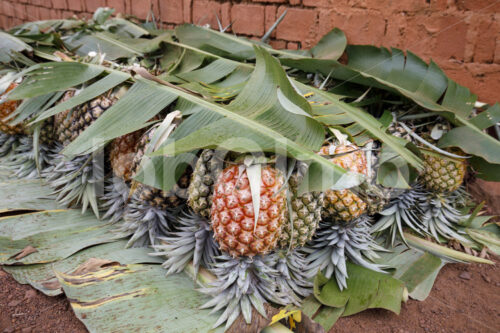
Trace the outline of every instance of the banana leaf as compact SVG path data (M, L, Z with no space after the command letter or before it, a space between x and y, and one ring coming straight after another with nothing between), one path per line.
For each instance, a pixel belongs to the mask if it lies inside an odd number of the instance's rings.
M52 189L42 183L44 182L38 179L34 180L13 180L9 177L11 179L0 183L0 211L5 210L53 210L63 208L56 204Z
M54 296L59 295L63 292L54 272L54 270L65 273L71 273L80 265L92 258L105 258L110 261L126 264L149 263L162 264L161 258L150 256L150 250L146 248L136 248L126 249L126 240L97 245L82 250L65 259L51 263L45 264L36 264L16 266L3 266L3 270L11 274L16 281L22 284L29 284L40 291L49 296Z
M49 263L62 260L83 249L95 245L110 242L117 239L113 231L117 226L96 219L94 215L90 213L82 215L79 210L57 210L53 211L46 211L7 217L0 219L0 265Z
M467 228L465 229L467 233L472 239L481 244L487 248L493 253L500 256L500 228L496 223L491 223L479 228Z
M447 263L438 257L430 253L413 248L409 248L403 244L398 244L387 252L381 253L379 258L373 260L378 264L384 265L390 268L392 276L404 282L410 297L423 302L428 296L434 284L436 278L440 270Z
M123 332L152 331L179 333L188 332L223 332L223 327L216 330L211 329L218 317L214 315L209 315L209 310L199 310L200 306L207 301L206 297L195 290L191 279L183 273L165 277L165 270L159 265L126 264L115 263L84 274L69 274L55 271L59 281L76 315L86 326L90 332L99 332L118 331Z
M0 62L5 63L9 63L12 59L12 52L32 51L31 46L27 44L18 38L0 30Z
M342 316L347 316L372 308L383 308L399 314L401 307L401 303L404 299L404 294L405 286L403 282L394 278L387 274L379 273L357 265L347 262L347 270L349 277L347 281L347 288L341 291L335 279L327 279L319 273L314 280L314 297L322 304L330 307L339 308L343 308Z
M349 129L354 135L359 135L363 132L368 132L370 136L377 138L388 145L405 159L411 165L417 169L421 167L421 160L390 135L386 134L382 124L375 118L360 109L341 101L342 96L334 95L301 83L292 79L293 85L301 94L311 96L309 102L312 106L312 110L317 120L328 126L339 125L352 125ZM211 52L213 56L241 60L238 56L238 52L245 54L249 53L249 47L253 44L230 35L191 25L183 25L176 28L176 37L184 44L177 44L184 47L188 46L200 48L205 55ZM334 29L329 34L325 35L318 45L305 55L314 55L319 58L314 61L334 61L321 59L323 57L336 57L338 52L342 53L345 46L344 41L345 37L340 30ZM293 54L298 59L308 59L302 54ZM228 54L231 48L235 49L236 56ZM278 58L282 64L286 56L278 53L282 57ZM248 64L241 63L248 68ZM275 52L265 49L271 53ZM216 52L221 50L225 52Z

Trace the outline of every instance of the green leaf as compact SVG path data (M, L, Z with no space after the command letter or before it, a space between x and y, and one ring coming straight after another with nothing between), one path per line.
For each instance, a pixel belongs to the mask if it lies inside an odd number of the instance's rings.
M74 62L52 62L48 63L35 65L28 69L27 76L22 83L9 94L9 99L14 100L19 100L43 95L57 91L62 91L93 79L104 71L104 67L93 65Z
M337 60L344 52L347 44L347 40L345 35L339 28L335 28L322 37L318 43L310 50L314 58L326 59Z
M377 138L388 146L406 160L409 164L418 169L422 167L421 160L414 153L409 150L395 137L386 133L381 123L375 118L363 110L352 106L341 101L334 95L302 84L298 84L302 94L306 94L312 92L314 95L314 103L312 108L313 114L316 115L315 119L326 125L336 125L336 122L332 123L332 117L337 118L341 115L365 129L373 136Z
M455 127L444 135L439 141L439 147L458 147L464 151L465 153L477 156L492 164L500 164L500 145L499 141L488 135L477 135L477 131L480 131L467 126ZM479 169L480 173L481 169Z
M200 306L207 301L206 297L195 290L191 279L183 273L165 277L165 270L159 265L111 265L83 275L73 275L56 272L60 283L76 315L86 326L90 332L126 331L142 331L146 332L154 331L178 333L185 332L223 332L223 327L216 330L209 329L217 321L217 316L209 314L209 310L199 310Z
M106 59L111 60L115 60L121 58L129 58L135 56L142 56L143 54L140 50L136 48L134 44L126 43L119 40L116 35L104 32L96 32L91 34L83 33L78 33L63 39L69 49L76 49L76 53L81 56L87 56L91 52L105 54Z
M467 228L465 229L468 235L477 242L487 247L489 250L497 255L500 255L500 228L496 224L492 224L491 227L492 231L487 230L483 229L475 229Z
M489 181L496 181L496 182L500 181L500 164L494 164L490 163L483 159L479 157L472 157L469 162L475 172L475 175L479 178Z
M337 186L346 187L354 186L360 182L359 178L350 174L341 179L341 175L345 173L343 169L314 153L313 149L318 150L324 139L324 133L321 125L312 119L294 114L283 109L278 103L277 92L278 85L288 99L305 110L309 107L304 98L296 93L276 60L263 50L257 49L258 57L258 64L250 80L235 100L227 107L207 101L177 89L166 86L160 86L164 90L177 95L204 110L225 117L216 119L210 117L210 122L196 122L197 126L205 126L198 129L194 127L189 128L190 134L161 148L152 155L172 155L192 151L200 148L217 146L223 149L243 152L254 151L270 151L289 155L304 160L308 160L312 162L309 172L314 172L316 182L312 184L313 188L322 189L330 187L342 180ZM188 127L182 123L178 130Z
M347 262L347 270L349 277L347 281L347 288L341 291L335 279L330 279L323 286L318 276L315 280L315 290L314 294L317 300L323 304L332 307L340 308L345 307L342 316L348 316L363 311L370 308L383 308L399 314L404 292L404 283L386 274L376 272L354 264Z
M177 95L162 90L158 85L154 85L144 80L139 80L129 89L127 93L105 112L94 122L79 136L64 149L63 153L68 156L73 156L85 154L96 151L109 141L113 139L135 131L147 125L148 121L170 104L177 98ZM143 107L147 104L147 108Z
M482 130L486 129L500 122L500 104L496 102L493 106L489 107L470 120L471 123L476 127Z
M8 217L0 220L0 255L0 264L30 264L54 262L65 258L87 247L112 241L115 236L111 231L116 227L111 224L96 219L94 215L90 213L82 215L79 210L54 210ZM28 246L34 247L37 251L19 259L14 258Z
M160 264L164 261L159 257L149 256L151 250L146 248L134 248L126 249L126 240L118 241L94 246L82 250L67 258L56 262L45 264L36 264L16 266L3 266L3 270L11 274L16 281L22 284L29 284L40 291L49 296L54 296L62 294L62 289L55 275L54 270L61 272L68 273L74 271L77 267L91 258L95 258L106 257L106 259L119 262L125 264L148 263L155 263Z
M103 94L127 80L131 78L129 74L117 71L111 71L108 75L80 91L78 94L65 101L58 104L39 115L35 121L39 122L65 110L69 110L77 106L95 98Z
M21 40L5 32L0 31L0 62L4 63L11 62L12 52L32 51L32 48Z
M447 247L422 239L411 234L405 232L404 236L408 244L413 247L430 253L434 255L448 260L462 262L471 262L489 264L495 264L492 261L485 259L466 254L462 252L456 251Z
M46 209L51 210L61 208L63 208L56 204L52 189L44 184L43 180L11 180L0 183L0 211L7 210L42 210Z

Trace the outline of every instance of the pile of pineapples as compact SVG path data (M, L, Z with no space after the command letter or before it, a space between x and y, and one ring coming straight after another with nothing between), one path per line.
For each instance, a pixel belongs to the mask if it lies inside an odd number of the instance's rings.
M166 171L176 182L169 189L153 187L150 182L141 183L152 153L169 141L182 123L191 118L169 106L129 133L106 142L102 149L70 158L65 157L65 149L117 104L131 88L130 80L126 80L112 89L61 112L36 119L44 110L23 118L18 111L26 101L8 99L9 95L31 78L13 74L13 63L24 68L18 59L5 64L0 81L3 102L0 106L0 152L4 166L21 178L43 178L53 189L59 203L69 207L91 208L97 217L115 222L117 238L127 237L129 246L153 247L155 255L164 257L167 274L179 273L188 265L208 270L216 276L214 283L200 290L214 297L202 307L223 311L215 326L225 323L228 328L241 314L247 322L251 321L253 309L265 316L264 303L300 305L302 299L312 293L313 279L319 273L336 280L340 289L348 287L347 261L381 272L385 268L374 263L379 251L385 251L398 242L405 242L405 234L412 233L442 243L460 241L467 246L471 241L460 228L460 223L469 218L471 201L463 186L469 156L458 147L451 149L437 148L437 140L454 127L454 123L440 114L430 112L404 97L374 89L362 95L368 100L376 98L376 103L363 108L361 97L355 101L364 112L377 116L377 109L386 108L391 117L382 131L401 140L421 157L423 167L411 176L411 184L398 188L383 185L377 177L381 163L384 141L374 137L358 142L345 127L323 125L326 134L323 145L316 153L326 160L363 179L359 185L328 189L303 191L298 188L307 178L309 163L282 153L241 148L230 150L213 147L192 151L194 158L183 168ZM127 73L138 73L136 62L152 77L165 72L157 66L159 56L170 49L156 49L151 55L136 56L109 62L100 54L81 56L63 47L54 53L61 61L87 63ZM93 81L58 92L51 101L53 107L76 99ZM302 83L328 91L340 82L326 80L317 85L318 76L310 73L299 78ZM104 29L96 19L85 27L88 34ZM38 53L30 53L30 65L47 61ZM170 79L170 85L189 93L189 86ZM69 29L54 32L59 36L81 33ZM316 103L314 93L304 96L312 106ZM214 101L224 105L231 101L230 97Z

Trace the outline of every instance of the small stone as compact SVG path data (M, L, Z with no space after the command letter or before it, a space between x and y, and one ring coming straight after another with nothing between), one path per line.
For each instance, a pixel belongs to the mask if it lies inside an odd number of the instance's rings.
M491 281L491 280L487 275L483 273L484 274L481 274L482 277L485 282L490 283Z
M27 291L26 292L24 298L25 299L29 299L34 297L38 294L37 293L35 290L31 289Z
M14 300L8 303L9 308L10 307L15 307L19 305L22 301L23 300Z
M21 331L21 333L30 333L32 332L32 328L30 327L26 327L25 329L24 327Z
M14 332L14 327L12 326L10 326L6 328L1 332L4 333L10 333Z
M471 274L469 272L463 271L465 272L460 273L459 278L466 280L470 280L471 278Z

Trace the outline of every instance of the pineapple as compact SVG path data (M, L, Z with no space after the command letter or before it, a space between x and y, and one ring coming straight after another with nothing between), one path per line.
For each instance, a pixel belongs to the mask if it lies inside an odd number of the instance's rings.
M277 304L284 305L288 305L291 297L281 290L277 282L280 273L276 269L278 258L275 252L264 256L257 255L252 258L248 257L240 257L234 258L227 255L223 255L218 257L211 270L217 279L207 287L199 289L201 292L212 296L211 300L201 306L202 309L207 308L213 308L211 314L223 309L224 310L212 328L216 328L226 322L226 331L238 317L241 313L246 323L250 325L252 317L252 307L267 319L267 315L263 304L267 301Z
M110 146L109 159L114 176L122 179L127 182L131 181L133 174L133 169L134 165L135 152L139 141L143 135L143 131L135 131L137 132L130 133L113 140Z
M100 202L97 196L104 191L103 186L105 178L104 161L104 152L79 156L68 161L61 153L55 153L50 160L50 166L41 174L47 179L49 184L56 191L58 203L68 206L81 205L84 212L90 204L95 214L99 218ZM106 94L70 110L63 111L55 116L54 123L56 142L55 150L58 152L75 139L118 99L114 89ZM72 90L65 93L60 102L64 101L72 97L76 93Z
M283 248L287 248L291 249L304 246L313 237L321 219L321 213L324 200L324 193L315 191L299 195L297 193L297 189L307 170L307 164L301 161L297 161L296 167L289 180L289 186L291 194L290 205L288 212L288 220L283 226L279 244Z
M110 145L109 154L109 158L113 176L108 179L105 188L105 193L102 198L102 208L106 210L103 219L110 218L110 222L116 222L122 219L125 213L130 191L130 183L133 172L132 170L136 147L144 131L136 131L114 139Z
M124 221L118 231L124 235L132 235L127 245L137 247L152 245L157 245L158 237L163 237L172 231L172 226L177 223L175 215L185 202L191 171L188 167L181 176L172 190L165 191L140 183L132 185L130 200L124 215ZM137 145L136 150L137 150L132 162L132 176L138 172L142 159L146 153L158 127L155 126L149 130L142 136Z
M209 218L214 185L221 171L222 172L224 152L208 149L202 151L196 163L188 190L188 204L194 212L205 218Z
M336 220L348 222L361 216L367 211L367 204L357 195L353 191L346 189L341 190L329 190L325 191L325 195L323 207L323 218L329 218ZM330 161L349 171L360 173L366 176L368 175L366 155L354 144L350 143L346 140L342 140L339 145L329 144L322 147L319 153L322 155L339 155L330 159Z
M372 263L372 259L379 258L376 252L385 250L377 244L370 233L371 219L366 214L348 222L337 222L332 224L330 221L321 223L320 228L317 232L315 237L309 247L303 249L308 255L306 258L309 276L314 277L320 270L329 279L334 273L338 285L340 289L347 288L347 283L346 281L348 277L346 264L347 258L357 264L370 269L381 272L384 267L376 264Z
M447 239L456 239L464 245L470 246L471 242L461 235L466 233L458 228L460 223L469 219L470 215L466 214L461 211L469 197L467 193L461 189L450 192L441 193L437 192L428 192L427 197L421 207L423 213L422 220L428 234L430 234L437 242L441 242L440 237Z
M254 208L248 175L246 168L240 173L240 166L234 164L224 169L216 182L212 201L211 214L211 220L216 240L222 250L227 252L234 257L243 256L253 257L258 254L264 254L275 248L281 233L281 229L286 217L286 196L283 191L279 192L284 183L284 178L281 172L268 165L262 166L261 171L260 209L256 223L254 216Z
M169 233L164 237L159 237L159 244L154 246L156 252L152 255L159 256L164 256L168 259L163 263L163 267L167 269L167 275L174 273L180 273L185 267L192 260L195 269L194 276L197 276L200 264L209 269L214 262L216 257L220 255L218 247L214 240L213 232L207 219L191 212L186 212L178 217L177 230Z
M408 227L417 233L422 234L427 233L427 229L422 222L422 207L426 200L426 192L421 184L413 184L410 189L394 191L393 195L387 208L380 212L381 217L371 228L372 233L388 230L391 245L394 247L397 233L405 242L403 231L403 227Z
M308 297L312 292L313 283L307 273L307 262L305 256L305 254L297 249L292 250L287 252L283 251L277 252L278 258L275 268L278 272L276 279L280 291L289 296L289 304L294 304L300 307L301 303L301 297Z
M105 95L100 96L90 101L71 110L67 110L60 113L55 116L55 134L58 141L64 146L66 146L73 141L99 117L117 101L116 94L111 90ZM67 100L75 95L74 90L66 92L61 101Z
M25 134L25 129L23 124L10 125L9 123L12 119L9 118L21 103L22 101L12 100L10 101L6 101L0 104L0 132L10 135L16 135ZM1 97L12 90L19 85L13 81L9 86L0 96Z
M458 189L463 182L467 169L467 165L464 159L452 158L436 153L422 150L424 157L424 170L421 175L422 181L427 189L434 192L452 192ZM450 151L456 155L464 154L460 151Z

